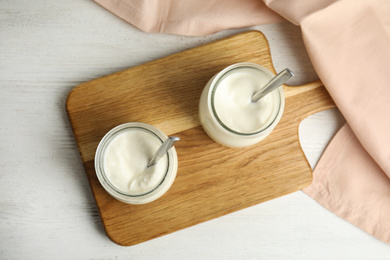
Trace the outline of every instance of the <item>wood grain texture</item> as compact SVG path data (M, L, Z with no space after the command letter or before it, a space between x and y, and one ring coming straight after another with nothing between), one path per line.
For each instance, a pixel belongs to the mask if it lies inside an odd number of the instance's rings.
M250 31L175 54L94 80L79 85L72 90L67 99L67 112L87 175L107 234L116 243L127 246L136 244L236 211L301 189L311 183L311 169L300 147L298 137L298 127L301 120L312 113L334 107L334 103L319 80L303 86L284 86L286 98L285 112L280 122L271 135L260 143L250 147L237 149L224 147L212 141L205 133L200 125L198 117L198 104L201 92L206 83L214 74L233 63L242 62L252 62L260 64L274 72L268 43L264 35L257 31ZM142 122L156 126L168 135L176 135L181 137L181 141L176 145L179 159L178 175L171 189L162 197L156 201L145 205L128 205L115 200L106 193L98 181L93 166L94 153L101 138L112 128L126 122Z

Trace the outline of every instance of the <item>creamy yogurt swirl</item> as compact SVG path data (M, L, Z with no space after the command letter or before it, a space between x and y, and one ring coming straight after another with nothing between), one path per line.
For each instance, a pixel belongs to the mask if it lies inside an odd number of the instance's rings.
M251 99L254 93L262 89L270 78L265 73L260 70L249 67L240 67L229 72L220 79L212 97L214 110L218 119L228 128L236 132L247 134L260 131L270 125L276 116L280 106L279 95L275 90L256 102L252 102Z
M143 194L149 192L158 186L163 179L167 170L168 161L166 155L154 166L147 168L147 165L150 159L161 144L161 141L151 133L140 130L129 130L121 133L111 140L106 149L104 155L104 171L110 183L117 189L123 193L132 195Z

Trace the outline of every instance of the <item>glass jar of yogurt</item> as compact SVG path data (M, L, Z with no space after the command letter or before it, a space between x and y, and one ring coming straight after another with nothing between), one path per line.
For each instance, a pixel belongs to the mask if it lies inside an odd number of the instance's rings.
M259 142L269 135L281 119L284 110L285 102L284 92L282 87L280 87L256 102L252 102L251 99L254 93L261 90L269 80L276 76L264 67L254 63L245 63L232 64L212 77L206 85L201 96L199 106L199 116L201 124L208 135L215 141L223 145L230 147L245 147Z
M166 156L162 157L158 163L153 166L147 167L148 163L154 154L161 145L168 137L158 129L148 124L132 122L123 124L116 127L111 130L103 137L98 146L95 156L95 168L97 176L101 184L109 194L120 201L131 204L143 204L151 202L157 199L167 192L175 180L178 166L178 160L175 148L173 147L167 152Z

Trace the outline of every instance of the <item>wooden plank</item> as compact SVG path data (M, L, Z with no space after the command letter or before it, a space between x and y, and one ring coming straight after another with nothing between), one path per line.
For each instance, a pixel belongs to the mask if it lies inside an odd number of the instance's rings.
M201 92L206 83L215 73L232 64L239 62L253 62L264 66L274 72L268 43L262 32L250 31L175 54L135 67L78 85L69 94L67 102L67 111L84 166L106 231L111 240L121 245L133 245L275 198L301 189L311 183L311 169L300 147L298 137L298 126L301 120L311 113L334 107L334 104L320 81L301 86L292 87L284 86L286 98L286 107L282 119L271 135L257 145L244 148L226 148L212 141L205 133L200 125L198 115L198 105ZM95 151L100 140L109 129L126 122L142 122L156 126L168 135L176 135L181 137L181 141L176 145L179 161L179 167L177 177L171 189L159 199L146 205L128 205L117 201L108 195L97 180L93 163Z

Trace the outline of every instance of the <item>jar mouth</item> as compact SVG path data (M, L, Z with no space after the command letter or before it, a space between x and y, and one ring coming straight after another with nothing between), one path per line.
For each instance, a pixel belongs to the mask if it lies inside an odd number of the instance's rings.
M251 132L240 132L233 129L225 124L221 119L216 109L215 102L214 103L216 92L218 87L220 82L221 82L234 72L238 70L245 69L249 69L257 71L255 72L260 72L270 79L274 76L271 72L257 64L250 65L247 63L243 63L237 64L231 66L227 68L218 75L217 76L212 83L211 93L210 97L211 109L214 116L218 123L227 131L236 135L243 136L250 136L257 135L265 131L276 122L280 114L283 107L282 102L283 97L281 88L278 89L278 102L277 111L270 122L265 125L261 126L259 130ZM254 67L253 65L258 66L260 67Z
M141 131L145 132L149 134L154 138L158 139L161 145L164 141L161 136L157 135L158 131L154 132L146 127L141 123L125 123L114 128L109 131L103 138L100 142L97 149L95 159L95 168L98 179L106 190L119 196L126 198L137 198L144 197L148 195L152 194L161 187L166 180L168 176L171 165L171 159L168 152L167 157L167 163L166 167L165 172L161 180L154 188L145 192L139 193L131 193L125 192L117 188L110 180L106 174L104 169L104 159L107 148L111 142L119 135L126 131Z

